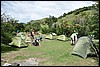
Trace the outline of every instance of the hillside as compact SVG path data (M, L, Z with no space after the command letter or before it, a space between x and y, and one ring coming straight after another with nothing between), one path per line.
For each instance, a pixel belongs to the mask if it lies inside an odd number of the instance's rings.
M56 17L49 15L49 17L43 18L39 20L31 20L25 24L26 23L18 23L18 19L17 21L16 19L7 17L7 16L4 12L1 16L1 32L2 30L1 35L1 43L6 44L8 44L11 40L12 37L15 36L16 32L16 30L19 30L25 32L31 32L32 28L33 29L36 31L38 31L42 33L43 34L51 33L53 32L57 34L58 35L64 34L65 35L68 37L72 34L75 29L79 34L79 36L90 35L95 35L93 36L97 39L99 39L99 9L98 5L100 4L95 4L97 5L88 6L90 7L85 7L77 9L74 10L67 13L65 13L62 15L58 17Z
M54 32L58 34L64 34L69 36L70 34L71 33L72 33L73 29L75 29L78 31L76 32L84 31L79 34L83 35L87 35L93 33L93 35L95 31L91 30L91 29L95 27L90 27L91 23L92 25L96 25L97 23L97 28L99 23L98 22L99 18L98 17L98 11L97 13L96 9L94 5L93 6L85 7L77 9L76 9L73 11L67 12L69 13L64 13L64 14L58 17L57 18L53 16L49 16L49 18L45 18L38 20L29 22L32 23L37 22L44 25L48 25L49 29L50 28L54 30L49 30L47 27L49 33L50 32ZM68 31L69 33L67 34L63 32ZM56 31L62 30L61 29L62 29L63 30L61 31L60 32L60 33ZM72 29L71 29L69 32L68 27L69 29L72 28L74 28ZM82 28L83 26L84 28L85 29ZM57 28L60 28L59 30ZM43 32L47 33L44 31L43 31ZM89 32L91 33L86 33ZM88 31L87 29L88 27ZM87 27L84 27L85 26ZM62 28L61 27L64 27ZM90 32L91 31L93 32Z

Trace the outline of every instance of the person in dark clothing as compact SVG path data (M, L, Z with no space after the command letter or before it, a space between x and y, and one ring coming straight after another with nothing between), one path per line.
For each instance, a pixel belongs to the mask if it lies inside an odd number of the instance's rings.
M34 39L34 29L31 33L32 38Z
M34 43L33 41L33 45L36 46L40 46L40 45L37 39L36 39Z

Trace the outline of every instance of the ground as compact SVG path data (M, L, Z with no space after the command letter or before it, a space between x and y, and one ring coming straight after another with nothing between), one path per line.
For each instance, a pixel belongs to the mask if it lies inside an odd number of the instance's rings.
M90 56L85 59L81 58L82 57L76 56L71 54L72 50L74 47L75 46L71 46L70 40L62 41L56 40L52 40L42 39L44 40L40 42L41 46L29 46L25 48L16 48L8 46L6 46L5 50L9 49L8 50L10 51L2 51L1 55L1 59L5 60L5 62L1 62L1 66L2 65L6 62L10 63L23 61L30 58L36 58L39 64L39 66L96 66L100 65L98 64L99 62L97 57L92 57ZM3 47L2 50L4 49ZM10 50L11 49L13 50Z

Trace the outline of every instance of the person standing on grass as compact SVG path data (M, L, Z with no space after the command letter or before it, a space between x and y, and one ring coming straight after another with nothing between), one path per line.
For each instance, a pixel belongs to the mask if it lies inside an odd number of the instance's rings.
M77 41L77 37L78 33L76 33L75 29L74 32L70 37L71 37L71 45L75 45Z
M33 41L35 33L33 29L31 33L32 41Z

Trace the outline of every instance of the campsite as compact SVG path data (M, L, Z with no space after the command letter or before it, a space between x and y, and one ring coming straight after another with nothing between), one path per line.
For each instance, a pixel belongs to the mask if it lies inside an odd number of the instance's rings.
M39 45L38 47L34 46L29 46L25 48L17 48L9 46L2 47L2 50L6 49L5 50L5 52L3 53L1 53L1 59L3 59L7 62L10 63L16 63L21 62L28 59L29 58L36 58L38 62L38 65L41 66L98 66L99 62L98 63L99 59L96 55L91 55L89 56L85 59L79 56L72 55L71 53L74 47L74 46L69 45L71 44L70 42L70 38L66 38L66 41L54 40L45 39L45 35L43 35L43 41L40 41L41 47ZM1 64L4 64L5 62L1 62ZM97 45L99 45L98 43ZM10 48L12 49L9 49Z
M1 12L1 66L99 66L99 1L84 1L72 2L68 1L62 2L64 1L58 2L52 2L52 1L47 4L46 5L47 1L41 2L35 1L29 2L31 1L24 2L26 1L21 2L17 1L2 1L1 4L2 11ZM76 3L84 3L82 2L87 3L83 6L79 8L79 5L74 9L70 11L66 11L70 8L68 7L72 7L70 4L76 5L74 4ZM62 14L60 16L56 17L56 13ZM69 6L65 3L69 3L70 6ZM30 10L28 10L25 8L30 8ZM28 4L28 7L27 6L25 7L26 4ZM38 19L32 19L35 18L38 17L38 18ZM88 2L88 6L86 6L86 5ZM65 7L61 7L61 5L63 6ZM40 20L39 17L41 17L41 19ZM90 2L91 5L89 5ZM34 8L34 9L32 8L33 6ZM13 12L10 11L13 10ZM18 5L15 4L17 3ZM43 5L45 4L46 6ZM42 5L43 7L40 6ZM58 5L60 6L55 6ZM42 8L45 7L47 8ZM55 9L53 8L56 7ZM66 4L66 8L65 6ZM14 11L13 9L14 7ZM39 9L39 13L38 11ZM45 11L46 9L46 13ZM25 10L25 14L24 12Z

